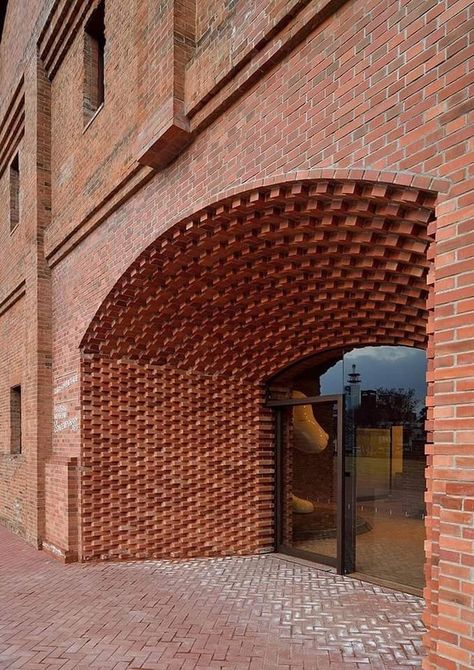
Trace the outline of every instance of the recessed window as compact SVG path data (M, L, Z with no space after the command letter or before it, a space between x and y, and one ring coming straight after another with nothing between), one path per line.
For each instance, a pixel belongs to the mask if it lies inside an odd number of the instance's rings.
M10 389L10 418L11 454L21 454L22 450L21 416L21 386L15 386Z
M10 231L12 231L18 226L20 217L20 180L19 157L17 153L10 164Z
M91 15L85 27L84 52L84 123L87 124L104 102L104 61L105 43L104 2L100 2Z

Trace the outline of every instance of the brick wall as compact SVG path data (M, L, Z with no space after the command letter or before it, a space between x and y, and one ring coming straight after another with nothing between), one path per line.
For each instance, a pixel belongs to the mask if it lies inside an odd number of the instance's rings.
M112 190L127 174L134 157L133 150L137 130L136 121L138 110L137 68L139 28L134 21L135 2L114 2L112 12L107 4L105 60L105 95L103 107L89 125L85 125L84 83L85 79L85 43L90 41L85 35L85 21L81 24L51 84L52 154L52 218L54 225L64 230L67 220L73 225L85 217L88 212L99 204L107 192ZM87 112L88 121L93 116Z
M471 127L472 45L466 36L473 9L466 0L355 2L269 2L265 12L249 0L239 0L223 10L222 3L160 2L167 21L157 21L152 0L108 3L105 106L83 134L82 77L82 29L94 4L88 0L35 2L20 10L20 3L10 2L0 52L0 89L6 92L0 108L0 162L5 162L3 147L23 142L26 221L10 239L2 225L0 242L0 326L7 334L23 290L35 326L27 331L25 364L26 450L30 449L27 510L30 537L57 543L63 553L78 547L76 500L63 494L64 482L74 491L75 463L81 452L80 342L100 305L128 267L167 229L213 203L261 186L291 181L341 178L408 185L437 193L437 222L428 224L438 243L429 251L436 267L429 275L434 313L427 326L434 338L429 347L430 408L429 484L427 620L431 629L429 667L460 670L472 666L472 534L472 371L472 308L474 273L472 266ZM49 519L46 535L42 510L46 494L48 510L69 500L68 512ZM1 222L9 194L5 172L0 174ZM173 64L158 83L154 57ZM9 120L25 118L23 140ZM48 90L51 85L52 135L48 131ZM49 148L52 154L52 200L49 204ZM40 54L44 75L37 72L36 54ZM57 417L52 428L51 396ZM53 388L47 380L52 365Z
M248 553L269 550L272 546L273 444L261 408L262 390L260 386L217 376L206 376L122 359L116 360L85 355L83 363L82 544L82 556L85 560L103 558L196 557Z
M22 383L24 374L25 340L24 330L25 326L24 300L20 299L6 314L0 315L0 421L2 428L0 432L0 521L12 528L21 534L25 534L26 517L27 513L24 492L27 485L27 475L25 459L25 454L12 453L11 394L11 388Z
M14 150L7 153L0 170L0 206L2 214L2 224L0 228L0 256L3 261L0 266L0 305L8 300L15 290L24 279L25 247L25 227L18 226L12 231L11 226L11 218L12 202L10 170L10 165L15 153L18 152L20 165L20 170L24 159L24 143L20 141ZM19 221L19 212L24 212L27 205L24 198L24 191L20 190L17 202L18 206L17 217Z
M45 461L45 492L45 508L47 512L44 523L44 538L42 544L43 548L59 559L67 562L79 559L79 525L78 521L79 505L79 477L77 459L54 455Z
M0 107L9 105L12 89L16 87L24 66L23 59L25 52L29 50L29 44L36 22L45 3L44 0L28 0L28 3L9 2L0 46L0 90L2 94L0 101Z
M451 150L462 150L462 159L453 158L442 170L449 171L457 181L438 208L435 266L434 355L433 364L434 396L432 400L433 455L431 472L432 514L430 525L429 563L431 567L431 595L433 604L428 617L435 654L432 667L451 668L467 668L473 665L473 629L474 593L473 589L474 519L474 413L472 404L474 399L473 364L473 316L474 244L472 214L473 168L465 139L469 133L464 117L452 121L459 141ZM455 86L464 97L464 91L456 82Z

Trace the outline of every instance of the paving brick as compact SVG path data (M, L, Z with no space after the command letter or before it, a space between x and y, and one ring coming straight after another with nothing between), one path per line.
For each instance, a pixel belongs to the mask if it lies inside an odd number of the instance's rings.
M154 561L63 565L35 551L5 529L0 528L0 540L3 550L0 556L0 599L10 604L0 612L0 667L37 669L164 670L217 668L221 670L305 670L309 669L346 670L365 668L401 670L419 666L423 654L421 640L424 629L420 618L424 602L419 598L335 575L330 569L324 570L270 556L179 561Z

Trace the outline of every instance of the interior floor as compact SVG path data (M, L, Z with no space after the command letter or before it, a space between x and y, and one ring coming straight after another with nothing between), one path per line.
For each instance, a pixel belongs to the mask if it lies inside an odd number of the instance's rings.
M367 529L357 534L356 561L356 571L373 577L420 589L424 587L424 551L425 529L423 520L414 518L387 516L377 513L369 508L365 507L359 513L365 519ZM334 556L336 552L336 538L322 538L320 539L303 539L294 541L294 547L326 556Z

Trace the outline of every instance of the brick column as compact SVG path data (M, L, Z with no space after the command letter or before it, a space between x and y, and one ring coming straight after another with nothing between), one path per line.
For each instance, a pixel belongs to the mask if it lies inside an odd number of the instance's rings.
M429 657L424 667L463 670L474 667L474 529L474 266L473 185L472 173L466 168L457 171L458 181L442 199L437 209L437 225L435 267L434 338L434 395L432 465L431 474L432 517L428 542L428 558L431 564L431 582L428 624L430 628Z
M27 505L28 509L26 535L28 540L40 546L44 533L44 461L51 448L51 292L50 272L44 257L43 244L44 231L50 220L51 212L50 177L50 116L49 83L40 61L33 60L29 65L25 78L29 80L26 87L27 93L25 104L27 122L26 127L25 143L31 152L25 182L27 193L28 211L26 220L28 249L26 259L26 313L28 321L26 332L26 380L24 398L25 426L25 443L27 450L28 476Z

